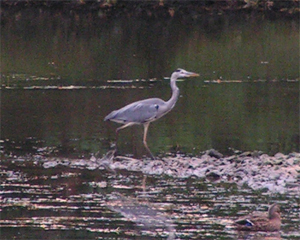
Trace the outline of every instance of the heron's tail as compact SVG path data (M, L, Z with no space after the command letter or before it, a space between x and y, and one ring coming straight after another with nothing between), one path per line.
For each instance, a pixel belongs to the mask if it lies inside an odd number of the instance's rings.
M113 112L112 112L105 117L104 120L105 121L110 121L110 120L115 118L116 114L114 110Z

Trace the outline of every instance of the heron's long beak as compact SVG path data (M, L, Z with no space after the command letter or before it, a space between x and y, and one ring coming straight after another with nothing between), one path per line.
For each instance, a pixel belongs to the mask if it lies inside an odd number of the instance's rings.
M190 72L188 72L187 77L197 77L200 75L198 73Z

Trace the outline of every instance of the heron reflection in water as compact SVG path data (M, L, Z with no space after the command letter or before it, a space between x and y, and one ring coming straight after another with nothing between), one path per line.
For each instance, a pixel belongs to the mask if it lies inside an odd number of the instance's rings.
M151 98L134 102L120 109L113 111L104 118L104 121L108 121L107 120L123 124L124 125L116 129L116 146L117 144L118 134L119 130L123 129L130 126L137 124L143 124L144 128L143 144L151 156L152 160L154 157L147 144L147 134L150 123L160 118L169 112L175 105L179 96L179 90L176 84L176 80L180 78L195 77L200 75L193 72L189 72L183 69L178 69L172 73L170 80L170 84L172 92L171 98L167 101L157 98Z
M174 224L172 220L165 211L161 211L165 204L161 205L158 203L154 204L148 201L147 197L136 198L125 196L121 194L116 192L109 195L107 200L106 205L111 211L116 212L120 214L125 217L127 221L131 221L137 224L141 228L155 233L156 235L165 234L167 233L168 237L167 240L174 240L176 237L176 230ZM138 239L138 235L134 237Z

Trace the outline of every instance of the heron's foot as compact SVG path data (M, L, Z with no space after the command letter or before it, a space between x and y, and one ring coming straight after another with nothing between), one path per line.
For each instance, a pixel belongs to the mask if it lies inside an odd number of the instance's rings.
M152 160L155 160L155 158L151 151L149 150L151 149L145 148L147 149L150 156Z
M104 157L102 158L109 161L112 161L115 155L116 151L116 149L108 151Z
M151 156L152 160L155 160L155 158L151 153Z
M154 156L150 150L148 146L146 141L144 139L143 144L144 142L144 146L148 152L152 159L153 160L155 160L155 157Z

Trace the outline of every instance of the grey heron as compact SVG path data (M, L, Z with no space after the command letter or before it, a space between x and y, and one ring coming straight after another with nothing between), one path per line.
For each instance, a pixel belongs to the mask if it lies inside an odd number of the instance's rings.
M149 148L147 144L147 134L150 123L160 118L172 110L176 103L179 96L179 90L176 84L176 80L180 78L193 77L199 76L199 74L193 72L189 72L183 69L178 69L172 73L170 80L170 84L172 92L171 98L167 101L157 98L151 98L134 102L120 109L113 111L104 118L104 121L108 121L107 120L122 124L124 125L116 129L116 145L117 143L119 129L120 130L130 126L137 124L143 124L144 128L143 144L153 159L155 159Z

